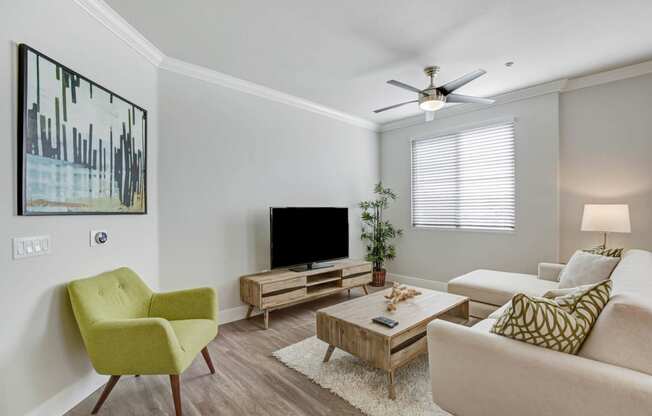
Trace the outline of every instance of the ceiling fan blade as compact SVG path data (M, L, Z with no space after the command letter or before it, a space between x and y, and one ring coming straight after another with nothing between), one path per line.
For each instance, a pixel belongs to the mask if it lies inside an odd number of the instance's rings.
M425 114L425 121L428 122L433 121L435 117L435 112L433 111L426 111Z
M421 92L421 90L417 88L401 82L400 81L392 80L388 80L387 83L398 87L404 89L414 92L419 93Z
M485 74L486 74L486 71L482 69L478 69L463 76L459 78L449 82L437 88L446 95L451 93L457 89L472 81Z
M418 100L412 100L410 101L409 101L397 104L383 108L375 110L374 109L374 113L379 113L388 110L408 104L418 102Z
M446 103L469 103L488 104L492 104L496 101L493 99L483 98L479 97L469 96L457 94L449 94L446 98Z

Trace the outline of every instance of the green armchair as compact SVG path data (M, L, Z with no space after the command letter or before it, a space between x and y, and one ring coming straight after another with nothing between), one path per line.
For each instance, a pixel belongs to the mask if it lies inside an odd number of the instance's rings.
M140 375L165 374L170 376L176 415L182 416L181 408L179 375L188 367L198 353L202 353L211 373L216 373L206 346L217 336L218 326L216 292L210 288L202 288L165 293L153 293L135 272L127 268L122 268L93 277L72 281L67 285L74 313L87 351L93 366L98 373L111 376L92 413L96 414L122 375Z

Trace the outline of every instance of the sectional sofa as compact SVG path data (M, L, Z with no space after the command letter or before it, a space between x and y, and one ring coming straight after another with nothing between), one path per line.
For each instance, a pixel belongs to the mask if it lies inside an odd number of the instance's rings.
M557 287L557 278L564 265L541 264L538 276L479 270L452 280L449 284L449 291L470 297L472 315L485 318L470 328L440 320L433 321L428 327L428 341L433 400L442 408L457 416L495 415L500 416L543 415L606 416L620 415L647 416L652 415L652 253L644 250L628 250L612 274L613 287L612 296L577 355L556 352L490 333L490 329L510 298L518 291L537 296Z

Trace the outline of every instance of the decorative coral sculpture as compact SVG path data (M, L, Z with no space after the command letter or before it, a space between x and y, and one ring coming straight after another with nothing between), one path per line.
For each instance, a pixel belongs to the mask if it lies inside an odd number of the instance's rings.
M408 288L405 286L401 286L398 282L394 282L391 293L385 296L386 299L388 299L388 303L387 310L391 312L397 310L397 304L408 299L416 297L422 293L413 288Z

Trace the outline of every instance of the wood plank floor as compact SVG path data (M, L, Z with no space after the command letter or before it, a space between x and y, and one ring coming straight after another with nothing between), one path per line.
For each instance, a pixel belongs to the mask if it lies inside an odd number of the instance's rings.
M269 330L262 329L262 317L257 317L220 326L218 337L208 346L217 373L211 376L200 354L181 376L183 416L212 415L255 415L286 416L290 415L331 416L363 415L359 411L342 399L317 385L301 374L288 368L270 355L277 350L300 341L315 334L315 313L318 309L350 299L345 292L336 295L271 313ZM174 415L169 376L142 376L138 378L125 376L119 381L99 413L104 416L159 415ZM65 414L72 416L89 415L100 393L101 388ZM350 298L362 296L362 289L353 289Z

